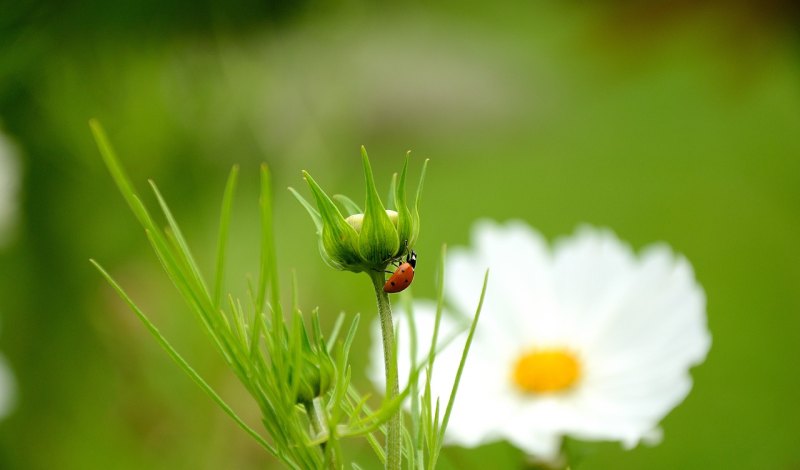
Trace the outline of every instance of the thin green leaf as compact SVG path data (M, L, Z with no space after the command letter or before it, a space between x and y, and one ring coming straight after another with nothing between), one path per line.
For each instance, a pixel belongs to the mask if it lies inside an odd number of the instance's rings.
M116 153L111 145L103 128L97 119L90 119L89 124L97 145L103 159L122 195L142 225L149 228L152 224L149 215L144 207L137 199L137 194L133 186L119 162Z
M240 302L231 295L229 295L228 298L229 307L231 312L231 321L233 325L233 330L240 339L241 343L247 341L246 324L243 310Z
M351 367L340 360L337 365L338 370L344 370L344 373L341 378L341 385L334 388L330 401L329 409L331 410L330 423L331 426L336 426L341 420L344 409L345 398L350 385L352 372Z
M337 400L341 400L345 396L344 393L349 389L349 379L346 374L348 367L350 350L356 334L360 319L360 314L356 314L352 321L347 335L343 343L338 349L336 368L338 374L331 396L330 402L332 408L336 409Z
M233 199L237 183L239 169L238 165L234 165L229 173L224 192L220 217L220 226L218 238L216 265L216 271L214 287L214 303L215 309L219 309L222 299L222 293L224 282L226 248L228 238Z
M411 409L411 433L413 437L413 442L420 442L420 406L419 402L420 398L418 392L418 381L411 381L409 376ZM403 303L405 307L409 327L410 347L410 364L415 364L417 361L417 331L413 308L413 304L410 293L403 296ZM413 463L415 459L410 459Z
M173 284L178 290L189 306L191 311L199 318L206 331L216 344L228 364L234 364L229 349L216 329L212 325L212 319L208 318L207 311L202 307L202 302L188 280L187 275L173 255L172 251L168 246L166 240L156 232L146 229L145 233L155 252L159 261Z
M343 312L338 315L330 334L329 334L326 346L329 353L332 351L339 334L345 318L345 314Z
M296 272L292 269L291 283L292 311L297 313L302 314L302 313L299 307L299 292L297 279Z
M321 217L319 212L302 196L293 188L289 187L288 189L300 203L304 207L311 217L314 223L316 228L317 234L321 234L323 225Z
M434 468L439 455L441 446L440 421L440 398L437 397L435 405L435 411L433 417L432 443L434 447L430 454L429 461L429 465L432 470Z
M261 251L259 267L259 275L256 293L256 310L257 314L262 314L267 290L267 284L270 279L277 286L277 281L273 267L275 263L275 254L272 229L271 188L270 176L268 168L265 164L262 164L260 170L261 189L259 201L261 212ZM278 306L273 304L272 309L278 309Z
M233 410L213 389L186 361L171 345L163 336L158 329L132 300L117 282L94 260L89 260L92 263L142 322L150 333L179 367L230 417L235 421L237 425L252 437L265 449L274 456L278 456L277 450L273 447L259 434L244 422Z
M343 358L344 356L343 351L344 345L340 344L337 348L336 360L335 364L336 380L334 381L333 388L329 395L327 406L328 409L335 410L342 410L342 404L347 402L344 399L345 394L341 390L347 390L350 386L349 375L348 377L349 367ZM339 419L337 414L337 423Z
M419 208L421 203L423 187L429 159L426 159L423 165L415 199L414 208L412 215L412 224L413 228L411 237L411 241L409 241L409 246L414 246L419 234L420 220Z
M372 432L364 433L363 435L367 440L371 448L372 448L379 460L381 465L385 465L386 459L385 451ZM358 393L353 386L348 387L348 396L354 400L360 400ZM365 402L363 406L366 413L369 414L372 412L369 406ZM385 435L385 430L382 431Z
M404 453L409 464L408 466L409 470L414 470L416 467L416 455L413 438L406 428L402 426L401 436L402 434L403 447Z
M432 377L440 324L444 303L444 285L445 269L444 269L447 251L447 246L443 243L439 260L437 284L437 304L435 318L434 329L429 351L428 376L428 383Z
M402 171L401 171L398 183L395 188L394 198L396 202L396 210L398 213L398 222L397 229L398 235L401 245L397 254L399 256L403 254L407 248L413 248L416 238L414 235L415 227L417 223L408 207L406 200L406 182L410 155L409 151L405 157Z
M359 417L362 411L371 395L367 394L358 401L351 412L351 417L350 421L351 425L355 422L355 419Z
M295 312L292 316L293 323L291 333L289 337L289 350L287 356L292 361L291 366L292 373L290 383L291 397L298 397L302 379L304 358L303 351L304 347L308 342L302 316Z
M356 314L354 317L344 343L343 348L343 353L346 364L348 361L349 353L353 342L355 338L355 336L360 320L360 314Z
M356 214L363 214L363 212L359 206L347 196L340 194L334 194L332 197L335 201L340 203L344 207L346 211L348 216Z
M457 392L460 381L474 335L480 316L485 296L488 281L489 271L488 268L485 273L484 279L479 301L474 318L472 322L462 354L454 382L453 386L439 432L439 447L440 449L444 438L444 433L448 425L450 416Z
M396 413L401 412L400 407L407 394L407 390L406 393L402 393L396 397L387 401L376 411L372 414L357 421L352 427L348 428L347 432L342 433L343 437L362 435L375 430L388 421Z
M184 237L166 202L157 187L154 181L150 180L149 182L160 206L167 220L175 241L177 243L178 253L185 263L197 285L200 290L198 293L203 301L208 300L209 305L213 305L206 285Z
M399 412L399 409L403 402L410 393L412 381L417 381L421 368L417 366L411 371L409 384L396 396L393 399L385 400L381 408L357 422L347 435L359 435L365 432L370 432L383 424L391 418L395 412Z

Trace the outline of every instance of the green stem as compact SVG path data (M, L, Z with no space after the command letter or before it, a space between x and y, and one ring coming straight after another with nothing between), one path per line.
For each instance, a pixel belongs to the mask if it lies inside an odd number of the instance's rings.
M324 434L328 434L329 431L321 399L318 397L311 402L306 402L304 404L310 423L315 434L314 439ZM333 449L327 449L327 442L324 442L319 445L323 455L328 454L329 467L333 470L339 470L336 453Z
M386 381L386 400L394 400L399 394L399 386L395 343L394 328L388 294L382 289L385 283L383 271L379 272L369 272L375 291L378 306L383 343ZM386 470L401 470L401 424L402 412L398 410L387 422L386 459Z

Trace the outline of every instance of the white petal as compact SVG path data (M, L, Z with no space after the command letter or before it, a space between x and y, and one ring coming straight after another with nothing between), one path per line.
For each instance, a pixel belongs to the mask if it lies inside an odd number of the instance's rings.
M553 462L557 460L560 454L562 439L560 435L549 432L536 432L531 430L531 428L522 426L507 435L508 441L529 455L532 455L546 462Z
M19 183L19 174L17 150L15 146L4 134L0 128L0 244L4 243L10 226L14 220L17 209L17 187Z
M554 251L554 284L561 311L558 320L561 330L561 339L570 343L586 341L600 327L607 316L611 315L619 297L624 294L633 279L633 270L635 259L630 247L619 242L609 230L597 230L584 226L574 236L557 242Z
M556 316L557 305L554 300L550 270L550 257L545 243L541 236L519 221L512 221L502 226L485 220L477 223L473 231L475 250L454 249L448 259L445 277L445 292L449 301L460 311L470 315L474 312L479 296L485 270L490 269L489 279L482 317L481 329L485 334L500 335L502 345L513 342L515 350L535 339L531 335L545 337L549 336L554 325L550 319Z
M657 426L642 436L642 441L645 445L653 447L659 445L663 440L663 429Z
M0 355L0 419L8 414L13 406L15 399L15 383L13 375L12 375L4 357Z
M626 345L641 356L648 351L669 352L674 358L673 349L691 364L703 359L711 341L705 323L705 296L694 278L691 268L684 259L678 258L663 249L655 249L647 252L635 272L636 276L624 287L618 287L618 291L623 292L616 300L616 304L609 304L604 311L603 321L596 326L592 343L593 348L625 352L619 345Z
M571 326L582 333L576 335L582 344L585 360L583 394L578 394L575 405L585 419L569 432L581 438L622 440L633 446L688 394L692 381L687 372L689 367L702 361L710 345L710 339L705 324L705 300L702 291L694 280L691 268L684 259L678 258L665 246L652 247L637 261L628 247L620 243L608 232L593 232L584 228L577 238L561 245L557 255L560 295L571 306L565 310L584 317L585 322L576 322ZM579 276L576 269L582 265L584 270Z

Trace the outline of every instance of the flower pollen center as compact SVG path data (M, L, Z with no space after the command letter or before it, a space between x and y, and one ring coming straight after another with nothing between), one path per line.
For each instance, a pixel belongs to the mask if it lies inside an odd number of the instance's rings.
M513 372L513 381L520 390L526 393L537 394L559 392L568 389L575 384L580 375L580 365L576 356L569 351L562 349L539 349L521 355L516 362Z

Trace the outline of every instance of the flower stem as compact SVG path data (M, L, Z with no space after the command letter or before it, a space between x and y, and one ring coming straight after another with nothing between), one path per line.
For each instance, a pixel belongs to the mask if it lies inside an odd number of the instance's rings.
M383 272L370 271L369 274L374 286L378 306L383 343L386 381L386 399L391 400L399 396L399 386L397 364L397 359L395 355L395 337L390 304L388 294L382 290L385 282ZM402 412L398 410L387 422L386 459L386 470L401 470L401 424Z

